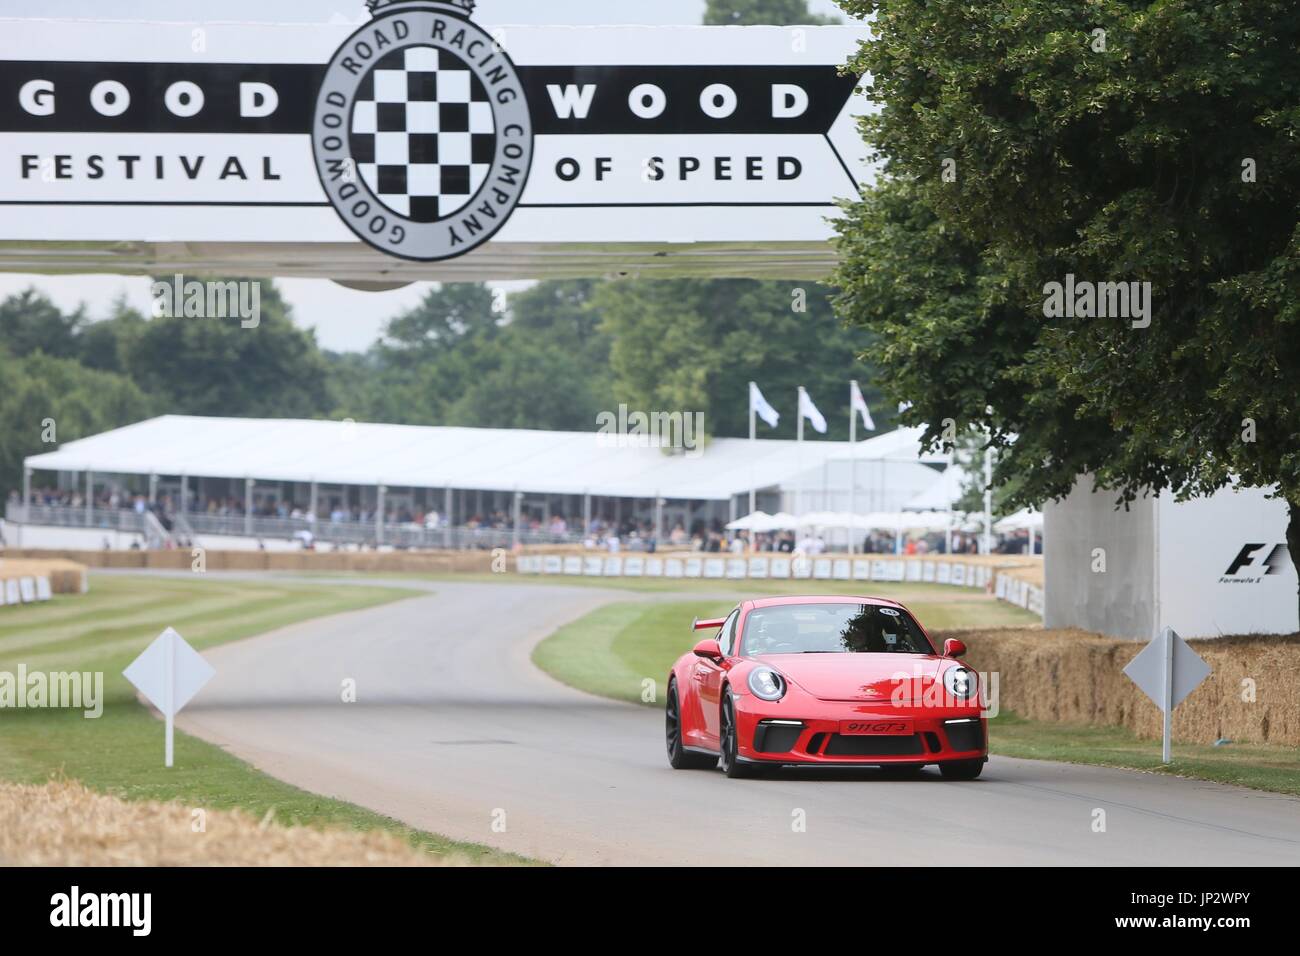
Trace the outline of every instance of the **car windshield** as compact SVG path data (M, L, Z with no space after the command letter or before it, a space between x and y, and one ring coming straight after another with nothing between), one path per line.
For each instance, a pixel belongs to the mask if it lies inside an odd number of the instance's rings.
M891 607L845 602L840 603L792 604L754 608L747 616L743 636L742 653L748 656L791 653L934 653L933 648L917 623L904 611Z

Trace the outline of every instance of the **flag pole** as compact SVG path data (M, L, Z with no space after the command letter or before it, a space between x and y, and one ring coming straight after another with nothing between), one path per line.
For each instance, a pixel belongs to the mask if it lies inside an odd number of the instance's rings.
M857 381L853 380L850 387L849 436L851 463L849 506L849 514L856 515L856 455L855 451L857 411L854 407L853 399L857 389ZM851 555L856 553L856 546L854 530L851 526L848 530L849 542L849 551Z
M756 489L754 485L754 453L756 449L756 411L754 398L756 383L752 381L749 384L749 432L751 469L749 499L749 514L752 515L756 509ZM751 531L751 545L752 543L752 529Z
M804 403L803 398L805 390L803 386L799 386L797 400L797 461L799 473L796 477L795 484L795 518L802 518L802 478L803 456L802 449L804 426Z

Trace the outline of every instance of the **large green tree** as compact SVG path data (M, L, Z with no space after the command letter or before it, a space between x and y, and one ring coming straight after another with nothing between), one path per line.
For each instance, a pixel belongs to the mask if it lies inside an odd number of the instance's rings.
M11 355L25 356L38 352L51 356L69 358L76 356L78 335L84 329L87 319L83 308L79 308L71 313L64 313L46 296L34 288L29 288L0 302L0 342Z
M124 297L119 297L113 302L108 318L82 324L77 335L76 356L82 364L89 368L125 374L129 373L131 353L147 327L147 318L129 305Z
M884 386L913 403L912 420L926 422L938 442L945 418L988 432L1004 449L994 481L1016 479L1019 504L1063 495L1084 471L1124 501L1151 489L1185 495L1211 492L1232 480L1279 489L1291 506L1288 541L1300 562L1300 353L1300 214L1300 59L1300 7L1278 0L1225 3L1016 0L910 2L847 0L841 6L859 16L874 14L876 41L864 44L849 66L872 77L868 90L881 109L863 120L863 133L883 164L882 182L850 207L841 224L840 310L880 334ZM1140 316L1063 317L1044 305L1052 284L1069 276L1089 282L1150 282L1150 325Z
M0 490L20 488L23 458L53 450L63 443L146 418L156 410L151 401L132 381L118 374L87 369L73 360L54 357L38 352L19 357L0 351L0 457Z
M848 437L849 380L858 377L878 428L888 428L894 417L881 401L870 371L856 360L873 338L861 329L846 329L831 310L827 289L814 283L737 280L662 279L613 282L602 285L593 299L612 343L610 360L616 400L645 411L703 411L708 434L743 437L748 434L748 381L755 380L782 418L776 430L759 423L761 436L791 438L796 434L796 387L804 385L829 423L827 438L843 440ZM808 427L807 437L819 437Z
M352 417L406 423L592 430L597 412L609 404L608 340L599 329L599 317L589 305L592 281L546 281L509 296L479 284L447 284L431 287L418 305L391 320L367 358L334 359L336 368L351 384L340 389Z
M290 311L273 282L266 280L260 280L260 316L256 326L247 327L239 317L223 318L176 315L152 318L134 333L126 364L134 381L157 398L167 412L194 415L272 417L314 417L328 412L332 404L327 365L312 333L293 324Z

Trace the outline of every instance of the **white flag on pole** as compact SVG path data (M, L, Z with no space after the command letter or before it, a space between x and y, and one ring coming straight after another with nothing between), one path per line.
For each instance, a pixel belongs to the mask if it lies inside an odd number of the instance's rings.
M827 432L827 422L815 405L805 389L801 389L799 393L799 415L809 421L817 432L823 434Z
M854 412L860 413L864 427L868 430L875 430L875 426L868 407L856 381L851 381L851 414Z
M756 384L751 382L749 386L750 412L755 413L770 427L777 427L779 419L779 414L764 397Z

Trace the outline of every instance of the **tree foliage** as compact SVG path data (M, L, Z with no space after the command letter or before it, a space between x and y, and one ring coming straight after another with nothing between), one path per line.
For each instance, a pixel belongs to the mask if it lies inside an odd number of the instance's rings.
M54 450L60 443L81 438L149 417L156 411L150 399L130 380L118 374L89 369L72 359L54 357L37 350L19 357L0 351L0 467L0 488L15 489L21 482L23 458Z
M560 280L541 282L505 297L477 283L431 286L417 306L393 317L368 352L339 354L320 350L312 333L299 328L272 282L262 281L260 323L244 329L237 318L146 317L118 300L107 318L89 322L81 308L68 315L32 290L0 303L10 342L21 343L23 354L6 357L4 368L10 413L0 423L0 444L12 450L0 465L0 488L17 487L20 457L50 448L33 446L45 417L59 418L59 438L78 437L156 413L246 417L326 417L398 423L593 431L600 411L615 411L621 403L642 411L703 411L708 434L744 437L748 432L748 380L756 380L783 416L778 430L759 425L763 436L794 437L795 387L805 385L830 423L830 438L847 438L848 379L858 376L880 429L893 419L856 357L871 339L865 331L845 329L829 308L828 289L811 283L681 280L629 281ZM91 417L81 404L99 391L107 397L100 417ZM48 371L52 382L38 394L30 391L32 378ZM65 357L58 366L47 365L54 350ZM62 402L53 401L50 389L68 393ZM67 424L58 416L77 408Z
M172 413L217 416L233 414L258 417L314 417L331 406L328 370L313 333L294 326L290 311L273 282L260 281L260 318L256 327L244 328L239 318L198 318L179 315L154 318L134 331L126 363L132 379ZM118 316L124 330L135 320Z
M913 401L911 420L927 422L936 440L944 417L989 431L1004 446L996 481L1018 478L1017 503L1030 504L1066 493L1082 471L1126 499L1152 488L1206 494L1238 475L1246 485L1278 486L1293 505L1300 503L1300 345L1298 311L1300 156L1293 146L1300 127L1300 8L1281 2L1139 4L1110 0L1082 5L1064 0L992 0L983 4L846 1L846 11L875 17L876 42L864 43L850 66L871 76L871 94L882 109L861 124L884 167L882 182L849 207L841 228L840 310L881 335L882 383L891 395ZM1094 282L1150 282L1154 301L1150 327L1138 329L1125 317L1045 318L1045 285L1068 274ZM1243 441L1245 418L1256 423L1258 441Z
M867 332L846 329L831 310L827 288L816 284L768 281L679 279L617 282L601 285L595 301L612 344L610 360L618 400L642 410L703 411L709 435L744 436L748 435L748 381L757 381L768 401L782 414L777 430L758 424L762 437L795 437L797 387L803 384L828 421L828 438L844 440L848 438L849 380L858 377L878 429L888 428L894 417L881 402L869 368L864 370L856 359L873 339Z

